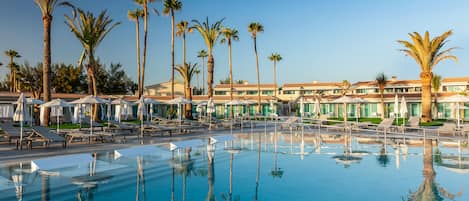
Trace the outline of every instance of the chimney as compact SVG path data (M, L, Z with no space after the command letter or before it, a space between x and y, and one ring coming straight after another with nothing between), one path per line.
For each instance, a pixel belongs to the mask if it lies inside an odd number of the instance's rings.
M391 78L391 81L397 81L397 76L393 75Z
M319 82L317 80L313 80L313 84L317 84Z

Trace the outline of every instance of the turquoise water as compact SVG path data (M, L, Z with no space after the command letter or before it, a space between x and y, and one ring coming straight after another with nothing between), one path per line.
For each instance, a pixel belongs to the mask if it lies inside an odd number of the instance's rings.
M38 200L93 200L97 201L114 200L188 200L277 200L281 201L320 200L348 200L352 201L377 200L389 201L404 200L469 200L469 175L464 172L469 160L468 150L441 146L401 146L390 144L385 146L377 142L362 143L361 139L354 138L306 136L274 133L239 134L236 141L216 144L213 152L207 152L207 146L193 147L191 151L181 150L172 153L164 146L161 152L141 157L122 157L115 160L113 153L99 153L95 165L58 170L48 174L30 173L28 164L0 168L0 200ZM22 174L22 186L16 188L12 178ZM424 157L432 160L424 164ZM424 148L431 151L424 155Z

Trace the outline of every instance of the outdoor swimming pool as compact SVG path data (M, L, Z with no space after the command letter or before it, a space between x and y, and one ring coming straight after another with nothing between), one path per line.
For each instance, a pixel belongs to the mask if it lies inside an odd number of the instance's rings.
M428 142L420 146L401 146L390 144L385 146L372 139L352 138L340 136L325 136L277 133L248 133L235 135L236 140L216 143L212 146L207 146L209 140L195 141L178 145L203 144L190 149L177 149L173 152L169 151L169 146L160 146L156 152L145 156L135 156L135 150L127 150L120 152L120 158L114 153L100 153L90 163L84 162L75 167L69 167L48 171L31 171L31 164L19 164L0 168L0 200L93 200L97 201L112 200L196 200L279 200L283 201L324 200L381 200L385 201L408 200L469 200L469 150L462 148L448 148L441 145L431 147Z

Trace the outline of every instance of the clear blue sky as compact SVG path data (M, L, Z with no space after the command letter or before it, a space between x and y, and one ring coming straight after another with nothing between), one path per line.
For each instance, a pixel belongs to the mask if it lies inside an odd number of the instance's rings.
M240 33L240 41L233 44L233 58L234 78L255 82L255 59L252 46L252 40L247 30L247 25L256 20L264 25L266 31L258 35L258 49L260 57L261 82L273 82L273 65L266 57L273 52L279 52L284 58L278 65L279 82L340 81L346 79L351 81L372 80L378 72L385 72L388 76L395 75L402 79L419 79L419 68L415 62L398 51L400 47L395 40L408 38L407 33L415 31L422 32L428 29L433 36L453 28L454 34L450 39L449 46L458 46L462 48L454 52L460 59L460 63L444 62L436 67L435 72L445 77L469 75L468 61L469 37L469 1L461 0L444 1L436 0L395 0L391 1L359 0L348 1L338 0L309 1L305 0L238 0L234 1L222 0L183 0L183 10L175 15L177 21L194 19L203 20L207 15L211 22L226 17L224 25L238 29ZM33 64L42 60L42 23L39 10L31 0L3 0L0 9L0 48L2 52L8 49L15 49L23 56L19 62L28 61ZM131 0L71 0L74 5L96 13L105 8L116 21L121 21L122 25L111 32L98 49L97 56L108 65L112 62L121 62L131 77L136 79L135 24L127 19L127 10L137 7ZM146 85L169 80L170 74L170 16L150 16ZM60 8L55 12L52 30L52 62L76 63L81 51L81 47L64 23L64 14L70 14L70 9ZM228 76L227 46L218 43L214 51L215 59L215 82ZM187 37L188 62L200 62L195 53L205 47L199 34L195 32ZM181 40L176 38L176 63L182 63ZM0 79L4 78L6 67L0 67ZM159 10L163 7L160 0L152 6ZM0 62L7 63L7 58L2 53Z

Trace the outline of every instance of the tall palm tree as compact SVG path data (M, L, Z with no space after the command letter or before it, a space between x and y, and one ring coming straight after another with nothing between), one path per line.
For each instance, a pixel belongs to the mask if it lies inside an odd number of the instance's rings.
M199 91L200 91L200 81L199 82L200 72L201 72L199 68L198 67L195 71L195 73L197 76L197 87L196 87L198 91ZM200 95L200 92L197 93L199 94L197 95Z
M164 0L163 3L164 8L163 10L163 14L167 15L171 15L171 70L172 74L171 79L171 98L174 98L174 84L175 64L174 47L175 27L175 19L174 15L176 11L178 11L182 9L182 2L178 0Z
M261 113L261 97L260 82L260 78L259 65L257 47L257 35L258 33L262 33L264 30L264 29L263 25L257 22L251 22L248 27L248 31L250 32L253 39L254 45L254 50L256 58L256 66L257 78L258 98L258 103L257 112L260 113Z
M120 22L116 22L108 16L106 11L101 11L99 15L97 16L90 12L86 12L80 9L76 9L76 13L78 13L78 18L72 18L65 14L66 23L72 32L82 45L88 58L88 63L86 67L88 76L88 81L89 89L92 89L89 93L95 96L97 95L97 82L96 78L97 68L97 64L94 56L97 48L103 40L108 34L111 31L120 24ZM97 119L97 107L95 107L93 116Z
M422 109L422 122L427 122L431 121L432 117L431 112L431 82L433 75L432 69L440 62L447 59L453 60L457 62L458 58L452 54L451 56L451 51L455 49L455 47L450 48L443 50L443 46L448 42L447 38L453 33L451 29L441 35L430 39L429 31L426 31L423 37L417 32L409 33L410 41L399 40L398 42L404 46L404 49L401 49L406 55L412 57L417 63L421 68L420 79L421 77L422 93L421 99Z
M204 86L205 80L205 59L208 55L208 53L204 50L203 49L201 50L197 53L197 57L200 58L202 58L202 94L205 94L205 84Z
M184 80L185 92L184 91L185 97L186 99L191 100L192 100L191 82L194 76L197 69L197 63L192 64L187 62L184 66L180 65L176 66L176 70ZM190 104L186 104L185 107L185 117L191 119L192 119L192 105Z
M51 100L51 40L51 28L53 17L53 13L56 7L61 5L65 6L74 7L69 2L60 0L34 0L35 3L39 8L41 10L43 26L44 30L43 31L43 74L42 73L43 81L43 90L44 97L43 99L45 103ZM44 118L43 125L46 126L50 123L49 122L50 108L47 108L44 113Z
M222 23L224 19L219 20L212 24L210 24L207 17L205 22L202 22L202 23L197 20L193 20L194 26L191 27L195 29L199 32L203 39L207 47L208 53L207 67L208 71L208 77L207 81L208 89L208 96L210 99L213 95L213 87L212 89L213 81L213 77L215 65L214 64L213 50L215 45L217 42L219 37L220 37L222 29Z
M21 55L16 51L12 49L10 49L4 52L7 57L9 57L9 63L8 65L10 69L10 92L15 92L17 88L16 78L17 70L18 72L17 66L14 61L15 58L21 58Z
M223 43L227 43L229 52L229 70L230 90L230 99L232 102L233 98L233 83L232 64L232 41L239 41L238 30L231 28L224 28L222 31L223 37L220 42ZM231 117L235 116L234 115L234 108L235 107L231 106Z
M381 115L381 119L384 119L385 116L384 111L385 113L384 104L384 89L387 83L387 77L384 73L380 73L376 76L375 80L378 87L379 88L380 98L381 112L380 110Z
M438 104L437 100L438 96L439 89L440 91L442 77L440 75L434 74L432 79L431 84L433 90L434 96L434 117L435 119L438 118Z
M141 80L142 72L142 67L140 61L141 57L140 48L140 19L145 16L143 10L139 9L134 9L136 10L129 10L128 13L128 17L131 21L135 21L136 25L136 39L137 59L137 63L138 83L138 98L140 98L141 94L140 92L143 87L142 84Z
M277 53L272 53L268 58L269 60L273 62L274 66L274 87L275 85L274 93L274 97L277 97L277 81L276 70L276 66L277 62L281 61L283 59L281 55Z
M183 49L183 64L187 63L186 62L186 33L191 33L192 31L192 29L190 29L188 21L181 21L175 26L177 27L176 36L181 37L182 37Z
M151 3L155 2L155 0L134 0L135 3L142 6L143 10L143 14L144 26L143 30L144 30L143 52L143 59L141 69L141 77L139 85L140 83L141 88L139 89L138 96L139 97L143 94L144 82L145 74L147 46L148 28L148 14L149 16L148 8L148 4ZM157 15L159 13L155 10L154 10Z

